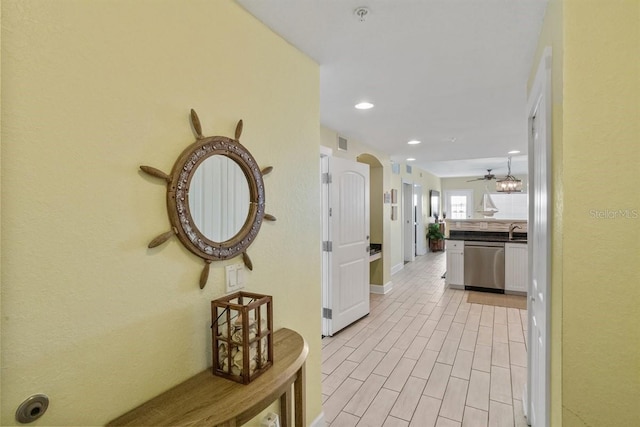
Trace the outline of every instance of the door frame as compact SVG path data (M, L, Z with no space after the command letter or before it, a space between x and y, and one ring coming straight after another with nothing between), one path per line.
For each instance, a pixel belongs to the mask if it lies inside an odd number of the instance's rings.
M529 180L529 232L540 233L546 238L536 239L535 235L530 239L528 283L528 301L527 305L528 325L527 378L526 395L523 401L525 414L530 424L532 392L532 382L541 379L542 392L544 401L536 403L541 409L543 419L539 421L538 426L547 426L550 422L550 407L551 327L551 310L550 293L552 262L551 254L552 222L553 218L551 210L552 202L552 153L551 149L552 135L552 115L551 70L552 48L546 47L541 57L528 100L528 110ZM545 372L539 373L532 373L533 364L531 348L534 342L533 331L533 297L532 293L533 281L533 270L534 250L543 258L544 271L538 274L546 279L542 291L544 295L543 303L544 311L544 354L539 356L544 357ZM534 165L541 165L543 169L543 177L547 191L546 200L540 201L537 196ZM534 148L534 140L532 129L534 116L544 131L538 137L538 144L543 144L542 156ZM545 208L545 214L548 220L543 231L531 226L536 222L536 212L541 206ZM544 242L544 246L540 248L532 246L535 240Z
M413 203L414 187L412 182L406 181L403 179L401 184L402 186L401 196L402 216L402 233L403 255L403 262L413 262L415 259L416 250L415 237L415 223Z
M417 256L421 256L427 254L426 228L425 225L423 209L424 197L423 188L421 184L413 184L414 193L413 198L417 196L419 200L415 201L414 205L415 219L414 217L415 227L415 234L414 239L416 243L415 251Z
M330 204L328 186L322 184L322 179L323 173L329 173L329 161L332 156L333 151L331 148L320 146L320 175L318 178L320 182L321 192L321 219L322 223L321 230L321 242L330 240L329 208ZM323 307L330 307L330 294L328 290L330 282L330 265L331 259L328 252L322 250L322 246L319 249L321 253L322 266L321 275L322 297L322 304L319 315L321 318L321 332L322 336L329 336L331 326L330 321L323 316Z

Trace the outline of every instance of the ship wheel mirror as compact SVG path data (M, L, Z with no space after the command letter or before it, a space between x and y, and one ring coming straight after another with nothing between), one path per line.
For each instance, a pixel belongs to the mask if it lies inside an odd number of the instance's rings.
M246 250L255 239L264 220L275 221L275 217L265 213L265 194L263 176L271 172L273 167L260 168L251 154L239 141L243 126L242 119L238 122L234 138L221 136L203 137L198 115L191 109L191 121L197 139L181 153L169 175L151 166L140 166L141 171L167 182L167 208L171 229L155 237L149 244L149 248L159 246L175 235L188 250L204 260L204 268L200 277L200 289L206 285L211 261L225 260L240 256L248 269L252 270L253 266Z

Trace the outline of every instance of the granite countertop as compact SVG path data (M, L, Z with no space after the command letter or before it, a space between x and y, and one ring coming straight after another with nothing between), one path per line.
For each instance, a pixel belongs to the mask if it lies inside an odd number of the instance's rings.
M527 243L527 233L522 233L514 232L512 241L509 238L509 233L505 232L489 232L467 231L451 231L449 236L446 240L482 241L491 242L525 243Z
M370 255L373 255L381 252L382 250L382 244L372 243L370 245Z

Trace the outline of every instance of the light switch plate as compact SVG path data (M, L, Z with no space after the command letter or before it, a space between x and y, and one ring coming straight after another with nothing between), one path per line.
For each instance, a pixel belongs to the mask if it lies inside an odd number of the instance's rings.
M226 293L235 292L243 288L244 288L244 266L241 264L232 264L225 267L226 275Z

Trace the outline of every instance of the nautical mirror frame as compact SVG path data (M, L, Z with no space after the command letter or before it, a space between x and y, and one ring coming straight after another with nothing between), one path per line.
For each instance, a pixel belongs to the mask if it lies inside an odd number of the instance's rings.
M199 119L196 113L192 108L191 113L191 122L196 135L196 141L187 147L179 156L174 165L170 175L150 166L140 166L141 170L150 175L165 180L167 184L166 203L171 230L161 234L148 243L149 248L157 247L175 235L188 250L204 260L205 264L199 282L201 290L205 286L208 278L211 261L227 260L242 254L244 264L249 270L253 270L253 265L247 253L247 249L255 239L264 220L275 221L275 216L265 213L265 193L263 177L274 169L270 166L260 170L252 155L239 141L243 127L242 119L238 122L235 132L235 139L223 136L204 137ZM233 236L224 242L216 242L204 235L194 223L189 206L189 190L194 173L200 164L213 155L221 155L233 161L239 166L247 180L249 188L249 208L247 217L242 228Z

